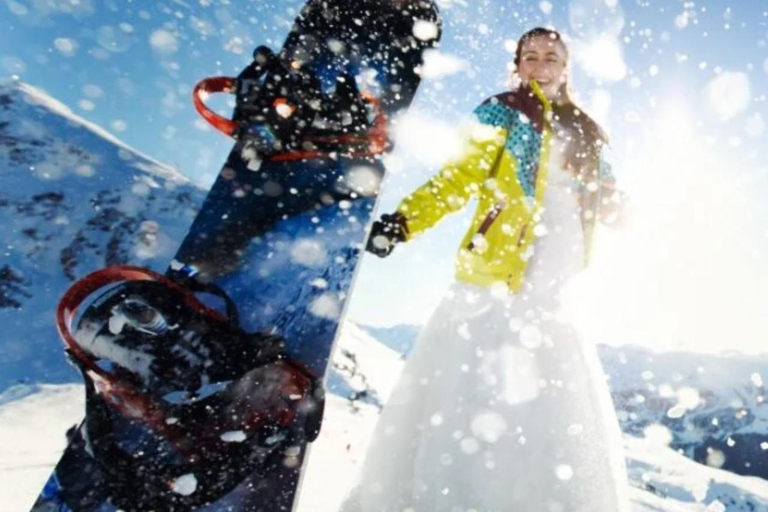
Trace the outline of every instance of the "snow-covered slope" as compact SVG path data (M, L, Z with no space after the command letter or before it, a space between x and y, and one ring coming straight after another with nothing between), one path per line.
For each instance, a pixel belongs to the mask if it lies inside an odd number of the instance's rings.
M387 399L395 383L404 361L399 354L369 334L366 329L348 321L342 327L339 341L332 357L332 368L326 385L329 391L352 402L364 402L380 407Z
M16 385L0 394L0 497L0 512L27 512L44 484L66 445L66 431L82 419L84 407L84 389L82 385L66 384L62 385Z
M739 354L712 355L676 352L654 353L641 347L601 348L601 358L612 388L612 394L625 432L637 436L650 426L663 426L662 435L670 437L670 445L694 460L744 475L756 475L768 479L768 398L763 380L768 377L768 356L747 356Z
M68 108L39 90L23 83L8 82L0 85L0 236L5 250L0 265L0 322L3 326L3 335L0 339L0 391L17 382L64 382L79 379L65 362L53 326L53 313L58 298L74 279L106 265L132 263L163 270L193 218L205 192L175 170L133 150L102 129L76 116Z
M0 497L0 512L27 512L65 445L64 431L78 421L82 413L82 385L48 385L35 387L15 388L0 396ZM735 512L768 510L768 482L754 477L744 477L693 462L653 438L625 436L633 512ZM378 408L370 404L351 404L341 397L329 395L325 421L319 438L311 448L298 507L301 512L335 512L355 480L362 463L373 428L378 417ZM15 399L10 399L9 393L15 393Z

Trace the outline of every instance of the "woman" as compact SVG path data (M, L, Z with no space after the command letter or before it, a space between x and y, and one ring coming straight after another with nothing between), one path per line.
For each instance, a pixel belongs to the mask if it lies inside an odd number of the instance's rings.
M568 51L559 33L539 27L521 36L515 60L520 85L488 100L475 110L477 122L464 154L404 200L393 215L385 215L373 226L368 249L384 257L396 243L407 241L466 204L471 195L478 198L477 211L458 252L455 283L426 326L378 422L358 484L346 502L344 512L460 511L617 512L627 509L626 482L619 427L594 347L581 342L571 326L558 318L559 295L565 284L585 266L596 221L616 216L619 194L614 191L614 180L599 157L606 139L600 127L570 101L567 80Z

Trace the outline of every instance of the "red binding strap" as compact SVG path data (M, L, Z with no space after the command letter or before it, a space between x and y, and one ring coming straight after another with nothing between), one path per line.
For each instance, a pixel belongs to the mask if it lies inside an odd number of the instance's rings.
M384 153L388 147L388 119L381 106L380 99L364 90L361 95L365 101L371 104L375 112L375 116L372 127L365 136L342 135L325 137L309 137L308 142L339 144L367 144L368 149L364 151L356 151L342 152L342 156L353 157L373 157ZM229 77L209 77L198 82L193 91L193 103L198 113L217 130L230 137L235 137L238 129L238 124L215 113L205 105L204 100L207 95L213 93L226 93L235 94L237 86L237 79ZM314 151L291 151L270 156L267 160L281 162L325 158L329 157L328 152Z
M224 317L217 311L209 308L197 300L193 294L175 282L160 274L147 269L129 266L117 266L103 269L85 276L68 289L60 301L56 314L57 328L66 348L81 366L82 370L93 383L97 393L103 396L106 402L126 417L140 420L174 444L181 452L191 460L197 457L198 446L185 430L168 422L168 412L163 404L127 382L122 382L99 366L95 357L80 346L72 334L72 324L78 309L89 296L106 286L127 281L152 281L159 282L182 293L188 306L205 315L217 317L223 321ZM292 360L276 361L274 366L290 376L290 380L280 397L266 410L244 410L245 431L251 431L263 421L272 417L281 426L289 426L298 412L287 404L291 403L290 396L303 396L312 386L309 372ZM218 439L222 426L215 422L200 433L198 437Z
M225 118L217 114L207 107L203 101L208 94L215 93L234 93L236 88L237 80L230 77L209 77L198 82L193 91L193 102L197 112L217 130L233 138L239 126L233 121Z

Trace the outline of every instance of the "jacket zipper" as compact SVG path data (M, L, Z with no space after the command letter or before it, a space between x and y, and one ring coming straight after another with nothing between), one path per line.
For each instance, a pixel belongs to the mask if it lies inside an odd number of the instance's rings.
M499 216L501 212L506 206L506 202L501 202L494 205L494 206L485 218L481 224L475 235L484 235ZM466 247L468 250L472 250L475 245L471 238Z
M528 226L526 223L521 229L517 244L518 247L522 246L525 236L527 232Z
M485 234L496 219L497 219L501 212L506 206L506 202L498 202L492 209L482 222L478 230L475 234L485 235ZM498 173L499 165L506 147L506 140L499 150L489 174L489 178L495 178ZM470 240L466 247L469 251L474 248L474 243Z

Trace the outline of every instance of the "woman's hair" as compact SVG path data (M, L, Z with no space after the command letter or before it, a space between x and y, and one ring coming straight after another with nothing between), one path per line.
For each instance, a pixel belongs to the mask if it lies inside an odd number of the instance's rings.
M599 157L601 147L609 142L607 135L597 123L580 108L572 99L568 79L561 85L559 98L552 106L554 120L566 131L569 142L566 157L566 164L578 173L595 172ZM523 34L518 40L514 60L516 75L522 58L523 47L526 42L536 37L547 37L554 41L558 41L565 52L567 65L570 57L568 48L561 34L557 30L541 27L536 27Z

